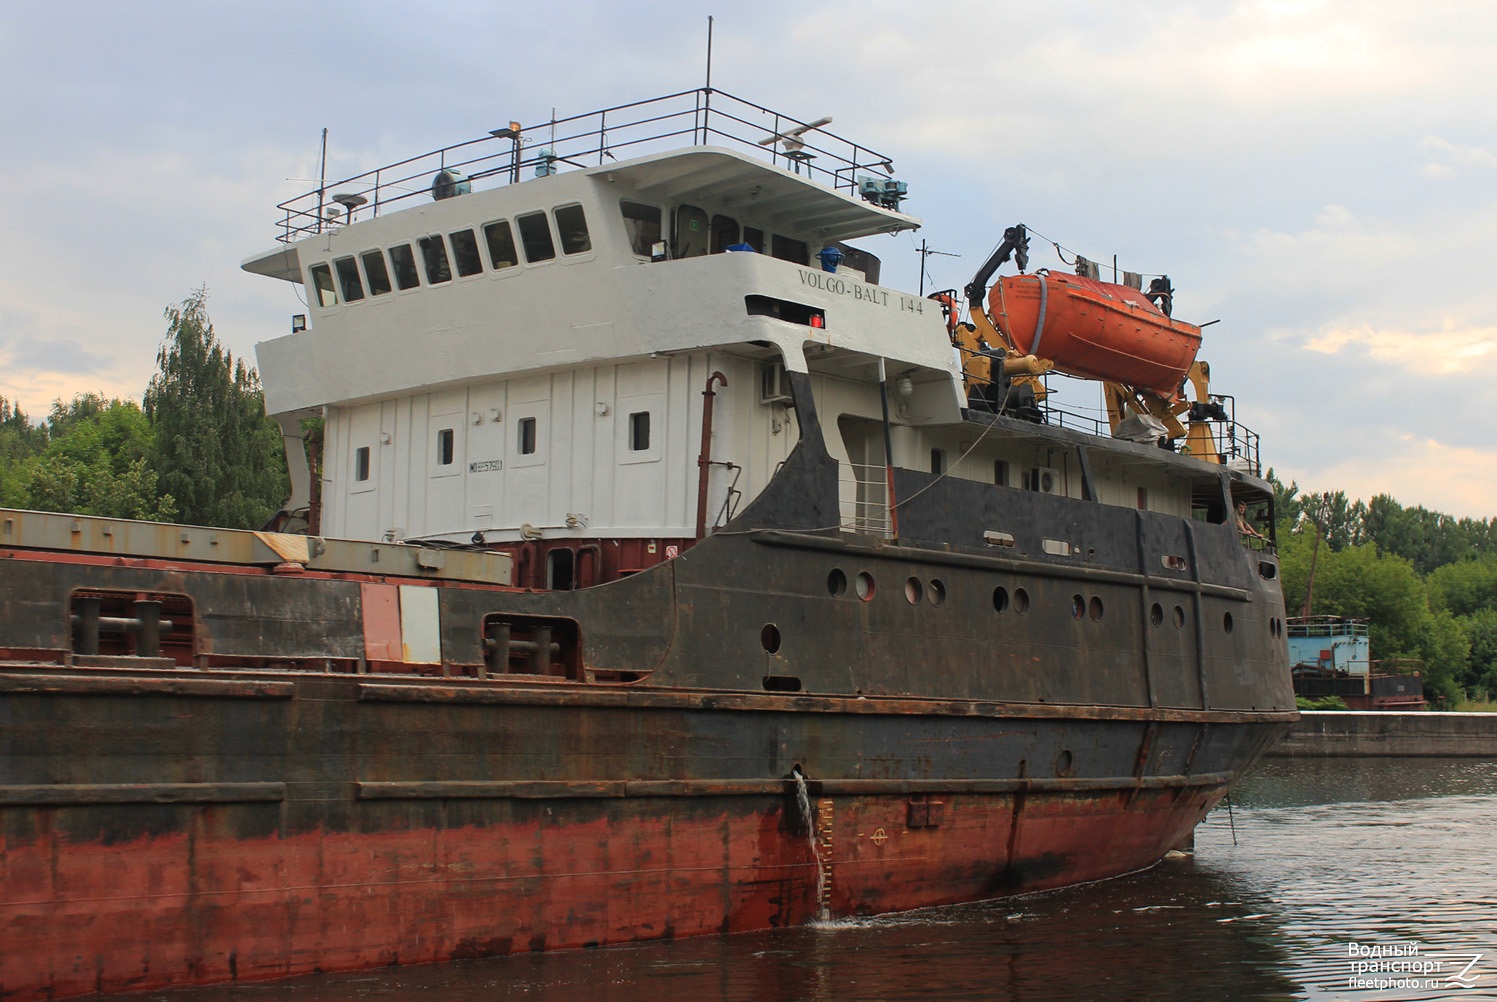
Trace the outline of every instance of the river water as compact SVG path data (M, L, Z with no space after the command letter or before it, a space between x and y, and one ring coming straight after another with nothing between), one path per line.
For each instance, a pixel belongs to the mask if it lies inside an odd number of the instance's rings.
M360 1002L489 1002L496 999L581 1002L669 999L695 1002L823 1002L834 1000L1055 1000L1344 999L1349 1001L1497 998L1497 760L1381 760L1265 761L1197 831L1196 853L1117 880L1021 898L775 932L294 979L274 983L155 992L143 997L161 1002Z

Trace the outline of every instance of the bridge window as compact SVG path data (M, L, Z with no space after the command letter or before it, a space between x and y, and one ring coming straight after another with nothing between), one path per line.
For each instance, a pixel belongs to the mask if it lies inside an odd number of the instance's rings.
M450 281L452 275L444 240L438 235L420 238L418 242L423 256L428 284L437 284Z
M551 233L545 213L537 212L516 217L527 262L536 263L554 259L555 251Z
M772 257L788 261L804 266L809 266L809 253L807 244L803 241L775 234L772 239Z
M689 205L682 205L676 209L675 235L673 252L676 258L686 258L706 255L709 250L708 215L700 208Z
M392 287L389 274L387 270L383 254L378 249L364 252L361 257L368 282L370 294L376 296L387 294L392 291Z
M472 229L464 229L450 234L454 257L459 276L464 277L480 274L483 269L476 238Z
M337 304L337 300L331 270L327 264L316 264L311 266L310 271L312 285L315 290L319 306L324 307L330 307Z
M509 221L497 221L485 225L484 231L492 267L496 270L517 266L519 260Z
M398 288L402 291L419 287L420 283L415 262L414 254L409 244L401 244L389 248L390 259L395 272L395 277Z
M721 253L729 247L739 243L739 225L736 219L723 215L713 215L711 222L711 253Z
M335 265L343 300L348 303L356 302L364 299L364 292L356 263L352 257L337 259Z
M631 250L635 254L647 258L653 256L653 246L662 239L662 213L660 207L629 201L621 201L621 210Z
M765 238L763 230L758 228L745 226L743 230L743 242L747 243L757 252L762 254L765 250Z
M580 205L573 204L559 207L554 210L554 215L563 253L569 255L586 252L592 249L584 211Z

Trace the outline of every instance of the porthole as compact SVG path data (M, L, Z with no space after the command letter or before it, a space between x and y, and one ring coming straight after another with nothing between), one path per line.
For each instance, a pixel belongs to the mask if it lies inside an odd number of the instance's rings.
M1072 618L1078 621L1082 619L1086 610L1086 603L1084 598L1080 593L1072 596L1071 605L1071 612Z
M1090 600L1088 608L1089 616L1092 621L1096 622L1101 620L1104 613L1103 604L1099 597L1094 596Z
M1230 634L1233 632L1234 626L1233 618L1230 612L1225 612L1223 618L1223 628L1225 633Z
M1029 609L1030 603L1030 599L1025 589L1021 588L1015 590L1013 597L1013 605L1016 612L1021 615L1026 614Z
M1176 628L1183 628L1185 620L1185 614L1183 608L1179 606L1175 606L1173 610L1173 618Z
M932 606L940 606L944 603L946 596L946 591L943 582L938 579L933 579L929 584L927 591L927 598Z
M995 611L1000 613L1004 612L1008 609L1010 602L1009 594L1006 588L999 586L993 591L993 604Z
M778 652L781 646L781 636L776 624L765 624L761 631L761 644L766 653L773 654Z
M858 598L864 601L871 601L875 591L875 585L874 580L868 572L859 572L855 580L855 592Z
M1062 749L1056 757L1054 765L1056 777L1070 777L1074 772L1074 759L1070 749Z
M834 596L839 596L845 594L847 587L847 579L845 573L838 568L834 568L828 575L827 582L827 587L829 595Z
M923 596L923 590L921 582L917 577L911 577L906 580L904 587L904 593L907 600L911 605L915 605L919 603Z
M1164 611L1162 607L1159 603L1153 603L1150 614L1151 624L1156 627L1161 626L1164 620Z

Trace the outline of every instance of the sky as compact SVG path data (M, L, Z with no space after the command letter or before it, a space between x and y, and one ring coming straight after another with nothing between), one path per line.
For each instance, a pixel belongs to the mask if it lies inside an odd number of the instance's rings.
M750 7L680 2L257 2L252 4L0 1L0 306L0 394L35 418L82 391L140 399L165 332L163 310L204 286L217 335L237 356L288 330L300 287L240 271L241 260L275 246L276 203L314 186L322 128L329 129L329 178L477 137L512 119L533 123L701 86L706 72L707 15L714 15L712 86L803 120L833 115L832 131L890 155L922 230L862 242L885 260L883 284L912 291L919 285L919 241L929 242L926 289L963 287L1013 222L1094 259L1173 278L1177 318L1203 323L1213 391L1233 395L1237 419L1260 434L1263 461L1283 482L1486 519L1497 509L1497 161L1497 102L1492 99L1497 7L1483 2L1153 0L1149 3L981 0L869 0L839 5L759 0ZM1037 238L1030 267L1065 267Z

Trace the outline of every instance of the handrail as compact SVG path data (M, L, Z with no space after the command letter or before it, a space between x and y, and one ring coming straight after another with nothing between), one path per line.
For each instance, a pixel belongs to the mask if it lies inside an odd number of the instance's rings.
M278 240L289 243L324 231L326 227L351 220L363 205L375 217L413 197L429 196L433 177L441 170L461 171L468 182L517 183L527 168L598 167L609 161L681 147L684 136L692 146L720 144L751 150L835 190L856 191L862 177L889 180L894 172L890 158L822 128L807 131L796 140L803 147L793 157L780 149L780 141L765 145L764 140L809 123L711 88L699 88L521 127L517 136L492 135L448 146L337 180L322 179L317 187L278 204ZM363 202L350 198L334 205L336 195L358 196Z

